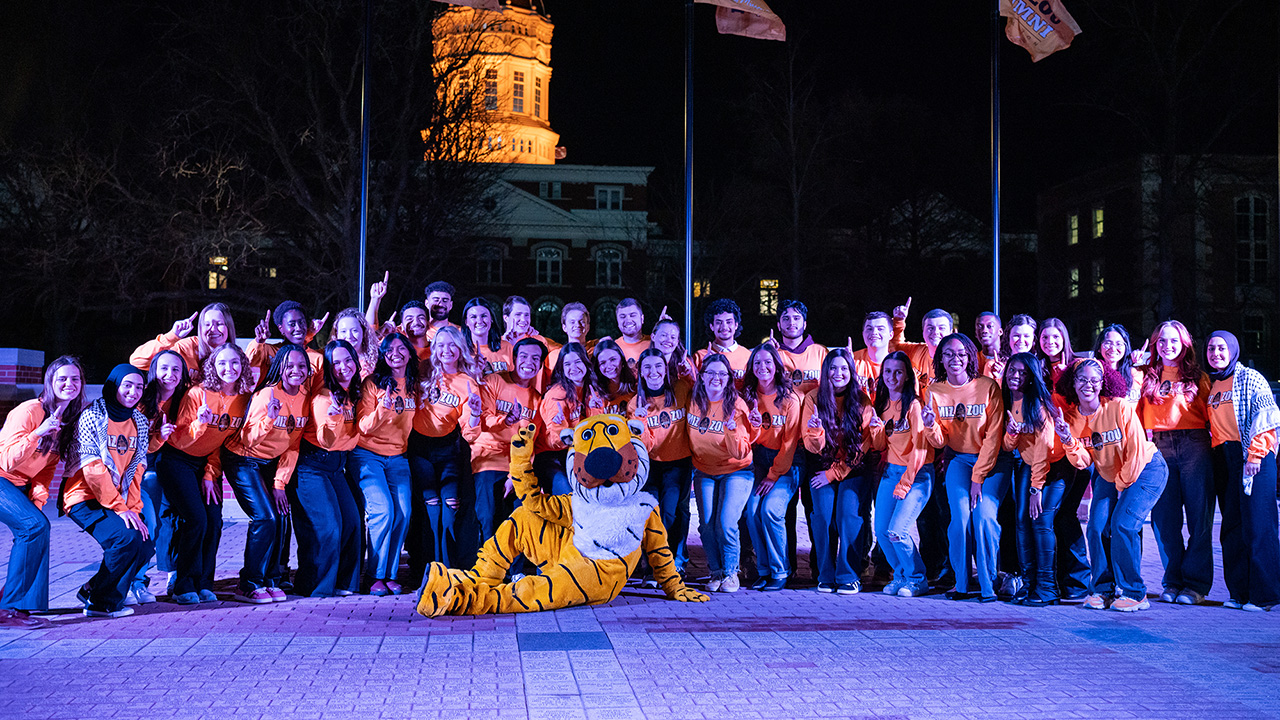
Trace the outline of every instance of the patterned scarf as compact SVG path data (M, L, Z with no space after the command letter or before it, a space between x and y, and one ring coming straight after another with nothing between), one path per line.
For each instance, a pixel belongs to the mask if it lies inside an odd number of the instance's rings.
M139 463L145 461L149 435L150 423L141 409L135 406L132 410L132 418L137 430L133 455L124 473L120 473L109 449L108 410L106 401L99 397L79 416L67 458L67 475L73 475L94 461L100 461L105 466L122 498L128 503L128 493Z
M1273 394L1265 378L1258 372L1240 363L1236 363L1232 384L1233 407L1241 437L1241 443L1246 459L1249 447L1254 437L1269 430L1280 428L1280 413ZM1252 494L1253 476L1243 478L1243 485L1246 496Z

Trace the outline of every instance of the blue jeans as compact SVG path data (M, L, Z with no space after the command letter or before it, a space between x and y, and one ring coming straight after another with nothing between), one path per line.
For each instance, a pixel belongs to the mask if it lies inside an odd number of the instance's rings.
M47 518L28 498L26 489L15 486L7 478L0 478L0 521L13 532L13 544L10 552L7 573L0 602L0 608L35 611L48 610L48 588L50 524Z
M404 455L384 456L360 447L351 450L349 471L357 481L361 494L368 539L368 546L365 573L372 580L395 580L398 570L412 508L412 485L408 460Z
M1240 442L1225 442L1213 450L1220 453L1218 491L1222 515L1221 540L1225 581L1231 598L1261 606L1280 604L1280 540L1276 498L1277 478L1276 456L1272 452L1262 459L1260 472L1254 477L1250 495L1245 495L1243 487L1243 451Z
M301 596L326 597L335 595L337 590L357 591L359 583L360 535L360 515L345 475L348 452L324 450L304 440L300 447L296 479L287 487L298 545L298 569L294 579L295 591Z
M1151 512L1152 526L1164 569L1162 583L1165 590L1192 590L1206 596L1211 588L1213 573L1213 560L1211 538L1214 510L1212 467L1209 432L1202 430L1157 431L1153 435L1154 441L1168 466L1168 481L1160 498ZM1183 544L1184 509L1189 538Z
M894 579L912 583L924 583L926 579L926 567L915 540L910 533L921 511L927 503L932 492L934 480L934 469L931 463L920 467L905 498L900 500L893 495L896 486L907 469L902 465L888 464L880 481L876 499L875 530L877 541L894 572Z
M407 544L410 558L410 570L413 577L421 575L430 561L444 562L449 567L470 566L474 564L479 541L468 537L470 533L480 534L474 516L474 502L462 503L462 490L466 485L466 495L472 496L470 461L470 450L456 427L450 434L442 437L430 437L414 432L410 435L407 454L411 475L414 503Z
M945 486L951 517L948 529L948 544L951 566L955 574L956 590L960 592L972 592L970 584L970 567L976 568L978 590L983 597L995 597L997 569L1000 539L1000 528L997 515L1000 502L1009 490L1012 460L1011 455L1002 454L985 480L972 477L977 454L954 452L947 467ZM982 480L981 499L976 508L970 509L970 486L974 479Z
M223 447L222 452L222 467L240 506L249 518L243 567L240 572L239 589L245 595L258 588L277 587L281 579L281 546L287 542L288 535L277 511L269 488L273 488L277 459L267 460L239 455Z
M1169 470L1161 454L1158 450L1131 486L1117 494L1116 486L1095 473L1093 483L1093 494L1087 531L1092 570L1092 592L1104 596L1113 594L1140 600L1146 597L1146 588L1141 576L1141 530L1148 514L1152 512L1166 485ZM1104 538L1109 535L1109 546L1104 546Z
M91 500L75 504L66 510L68 517L97 541L103 549L103 558L97 571L86 585L91 608L106 611L116 611L123 607L125 596L137 572L154 550L154 545L148 540L143 540L140 531L127 527L117 512L106 510L96 501Z
M771 490L763 497L756 493L754 486L747 500L745 510L751 544L754 549L758 576L762 578L786 579L790 574L786 518L788 507L797 490L800 479L800 469L797 463L793 463L792 467L778 478ZM767 475L779 451L756 445L753 449L753 475L757 486Z
M818 575L818 582L824 584L852 584L857 581L865 558L856 545L866 523L873 494L869 468L861 467L842 480L810 490L813 507L809 520ZM820 471L811 466L810 471L815 475ZM811 478L804 478L802 482L809 483Z
M650 474L644 490L654 495L659 501L660 515L667 533L668 542L677 571L683 571L688 561L687 540L691 517L689 503L691 492L693 470L690 457L668 462L651 461Z
M1057 580L1057 539L1055 533L1055 520L1067 487L1066 474L1053 472L1052 465L1040 494L1041 514L1035 519L1031 519L1029 510L1032 468L1021 460L1015 450L1014 488L1015 522L1018 565L1025 584L1024 591L1029 598L1040 601L1050 601L1059 599Z
M172 539L174 520L158 477L158 464L160 451L147 455L148 467L143 476L141 485L144 507L141 515L155 546L155 567L162 572L169 572L173 569L169 561L169 545ZM152 565L149 558L134 580L145 585L149 582L146 572Z
M712 579L722 579L738 574L741 548L740 542L739 523L753 486L753 478L750 470L746 469L713 476L695 469L693 477L700 520L699 533L707 558Z
M207 590L212 591L218 550L222 531L222 502L206 503L203 491L203 477L208 458L192 456L166 445L161 451L157 466L158 478L170 503L170 510L174 520L174 530L168 549L169 563L175 574L170 593L174 595Z
M1057 555L1058 569L1058 586L1060 594L1087 592L1092 581L1088 555L1088 544L1078 516L1078 511L1092 477L1092 468L1078 470L1064 457L1050 466L1050 477L1063 477L1065 490L1054 524L1054 530L1059 551Z

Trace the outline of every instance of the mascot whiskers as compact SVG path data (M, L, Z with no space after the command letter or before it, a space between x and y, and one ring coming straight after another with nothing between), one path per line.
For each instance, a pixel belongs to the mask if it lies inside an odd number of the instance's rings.
M484 545L472 570L451 569L438 562L431 565L418 595L417 611L427 617L527 612L606 603L616 598L644 554L666 596L677 601L704 602L707 596L686 587L676 571L656 499L641 490L648 477L650 461L641 439L641 429L615 414L592 415L561 435L569 449L566 460L573 492L567 495L546 495L539 487L531 466L536 425L525 425L511 441L510 475L522 503ZM540 573L505 583L512 560L522 554L538 566Z

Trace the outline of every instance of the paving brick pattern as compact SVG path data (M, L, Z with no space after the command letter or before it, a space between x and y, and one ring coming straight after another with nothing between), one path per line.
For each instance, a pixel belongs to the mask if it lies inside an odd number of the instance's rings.
M1154 718L1280 718L1280 615L1225 610L1220 566L1209 604L1195 608L1157 604L1144 613L1089 612L1074 605L1038 609L950 602L938 596L901 600L869 592L849 597L816 594L807 589L715 595L707 604L668 603L659 592L630 588L607 606L526 615L428 620L414 615L410 597L311 599L254 607L228 602L184 608L165 602L144 606L132 618L93 621L79 616L73 592L95 570L101 551L66 518L53 521L54 628L38 631L0 630L0 718L359 718L578 718L589 720L644 718ZM219 593L228 598L243 549L244 522L233 522L223 531ZM1152 588L1159 577L1159 560L1149 538L1143 574ZM0 565L8 559L7 533L0 529Z

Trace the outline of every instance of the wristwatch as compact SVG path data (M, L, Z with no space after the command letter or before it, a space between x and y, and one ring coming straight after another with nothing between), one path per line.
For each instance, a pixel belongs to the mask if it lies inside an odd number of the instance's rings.
M1034 496L1040 495L1041 491L1039 488L1031 487L1029 490L1029 495Z

